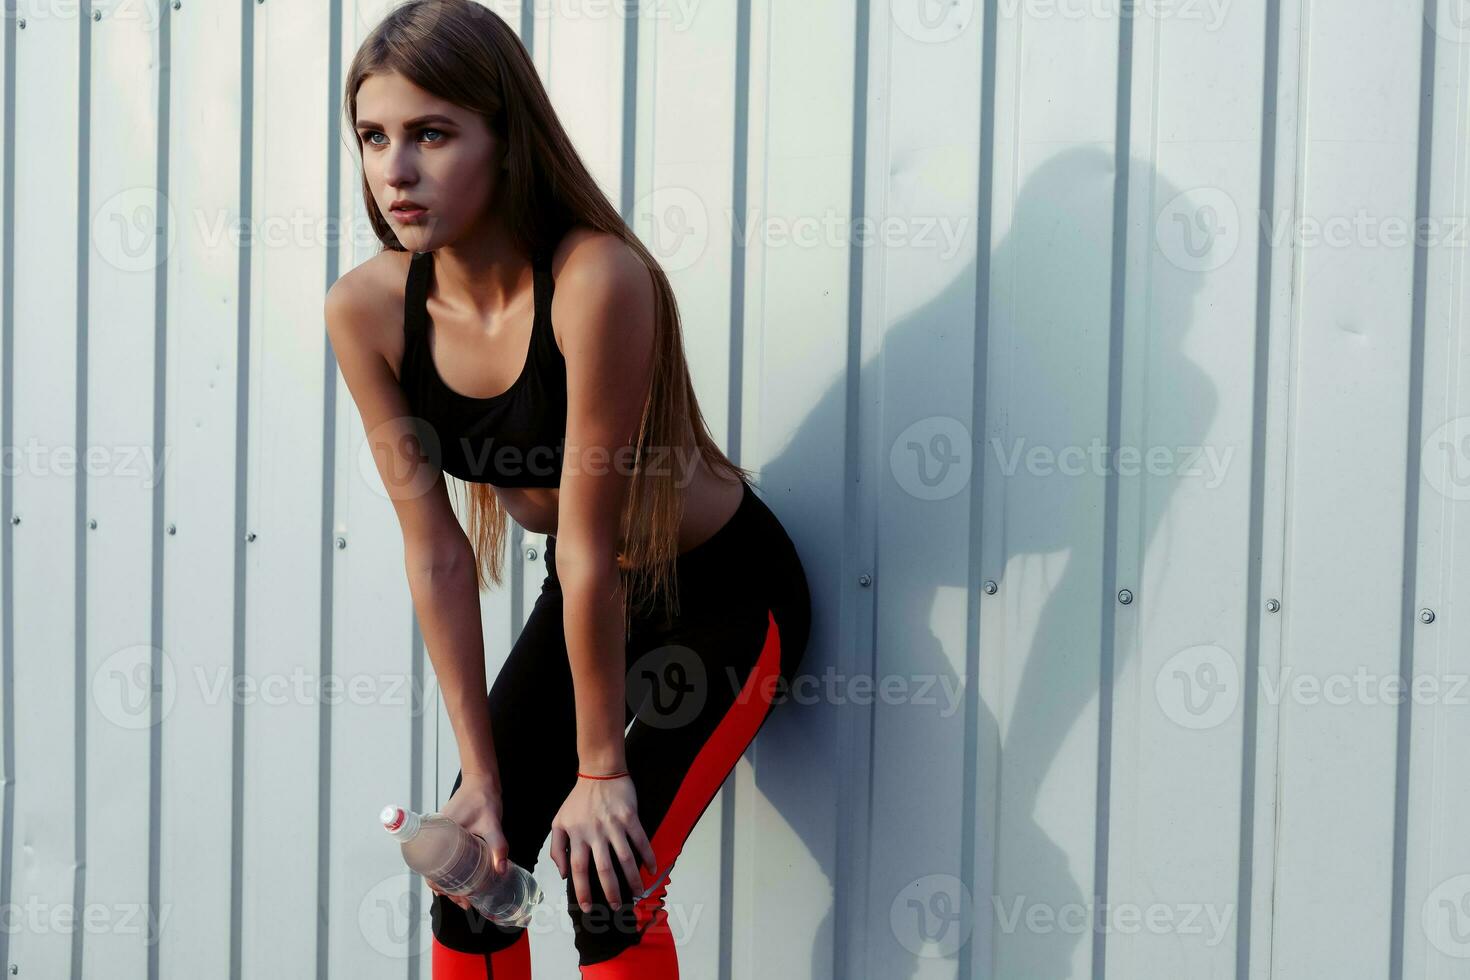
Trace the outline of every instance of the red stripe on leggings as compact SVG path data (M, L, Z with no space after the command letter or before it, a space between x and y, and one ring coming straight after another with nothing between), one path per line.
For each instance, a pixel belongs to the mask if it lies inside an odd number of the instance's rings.
M493 953L470 953L458 951L443 945L436 936L432 941L431 970L432 980L531 980L531 962L527 934L524 930L509 946Z
M647 888L658 876L663 878L657 889L635 904L636 919L643 934L640 942L606 961L581 967L582 977L597 980L678 980L677 958L663 903L668 881L666 874L702 813L738 761L765 718L774 699L781 660L779 632L772 612L768 610L768 627L764 647L733 705L702 747L678 788L669 809L650 842L660 871L656 877L640 866L643 888Z

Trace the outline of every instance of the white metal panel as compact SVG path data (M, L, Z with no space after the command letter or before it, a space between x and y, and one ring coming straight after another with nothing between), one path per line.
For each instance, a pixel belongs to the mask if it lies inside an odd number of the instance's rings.
M17 748L14 729L15 687L12 600L13 577L10 572L10 560L14 555L10 507L13 482L8 472L0 468L0 901L10 901L14 876L13 850L14 824L12 810L15 788ZM9 202L5 189L13 186L14 144L9 132L2 133L5 142L0 142L0 453L8 453L6 446L14 443L13 437L6 435L13 428L12 393L13 354L8 347L14 332L11 303L15 292L12 265L16 258ZM15 87L10 81L10 71L15 65L9 53L11 41L17 34L18 18L7 17L0 27L0 106L6 106L14 99ZM8 968L8 939L0 936L0 969Z
M853 476L843 448L850 419L844 374L848 361L854 255L839 231L852 205L855 15L849 4L826 2L795 4L752 3L747 134L745 209L738 232L746 243L739 462L756 469L757 491L786 526L807 573L814 607L811 637L799 675L811 679L854 671L844 652L862 657L867 650L840 646L838 568L844 559L842 498ZM835 944L848 926L841 917L862 907L864 879L841 865L836 839L841 823L859 816L843 809L839 794L841 733L851 711L809 684L778 701L754 745L733 775L735 867L731 884L731 976L829 975ZM866 551L870 536L859 533L852 542ZM811 232L834 228L835 238Z
M1118 493L1116 589L1130 589L1134 602L1115 605L1111 741L1105 772L1111 787L1103 824L1109 833L1106 902L1108 973L1133 977L1234 976L1240 860L1243 677L1250 652L1248 619L1266 615L1249 605L1251 503L1258 280L1256 223L1249 218L1260 211L1261 116L1264 9L1253 6L1220 18L1142 15L1133 25L1126 280L1122 297L1121 420Z
M328 132L327 100L301 98L301 91L323 92L327 83L327 6L303 8L267 4L254 6L253 85L249 122L250 182L249 306L248 471L246 494L244 695L243 804L240 815L242 867L250 869L240 884L241 974L280 975L300 969L304 951L316 949L318 899L314 881L318 855L317 820L293 818L295 813L318 814L323 804L318 733L325 689L319 672L323 495L321 478L324 332L320 318L325 245L321 233L325 204L325 140L302 136ZM347 679L367 682L370 703L390 697L389 684L373 675ZM370 822L379 806L361 816Z
M1002 17L998 27L995 171L986 385L988 411L996 417L986 442L982 576L998 586L980 605L981 732L996 727L1000 755L980 761L983 792L994 795L994 884L976 900L985 904L991 937L980 949L982 975L1085 976L1094 970L1090 899L1103 884L1095 879L1099 745L1096 697L1103 653L1106 479L1096 468L1079 464L1079 454L1106 441L1110 383L1110 314L1112 290L1118 22L1114 17L1042 15L1021 4L1019 18Z
M1326 233L1299 246L1298 293L1290 471L1283 678L1303 678L1311 686L1281 699L1279 829L1273 969L1283 976L1356 973L1369 963L1382 970L1390 956L1397 706L1376 698L1342 697L1345 682L1360 671L1376 679L1398 673L1404 577L1404 496L1414 249L1388 246L1384 235L1394 221L1411 228L1415 205L1421 41L1425 24L1418 2L1378 5L1312 4L1305 17L1312 48L1303 61L1301 94L1310 121L1299 164L1303 171L1302 216Z
M626 53L624 12L637 8L624 3L548 4L549 16L537 22L536 35L545 39L546 54L536 62L560 120L587 167L616 207L621 207L618 194L623 175L625 109L623 96Z
M1470 785L1464 778L1463 747L1470 742L1466 705L1470 700L1470 625L1456 617L1465 613L1470 592L1470 393L1470 265L1470 118L1465 111L1465 93L1470 90L1470 23L1452 2L1427 3L1435 18L1433 145L1428 167L1430 216L1426 269L1423 395L1419 442L1420 466L1409 492L1418 494L1418 561L1412 610L1431 609L1433 622L1415 621L1406 710L1410 712L1407 784L1403 906L1404 976L1448 980L1463 972L1470 946L1467 942L1466 896L1470 896L1470 844L1463 831L1470 822Z
M9 894L4 897L14 927L7 936L10 962L37 976L69 976L82 950L73 927L83 902L80 761L87 680L77 650L77 578L79 457L77 444L78 212L79 143L77 126L57 122L75 118L79 100L80 32L90 27L73 8L25 1L14 8L27 25L15 35L15 85L14 132L5 134L7 143L26 133L15 154L13 229L17 230L14 293L13 445L10 453L15 523L12 530L15 781ZM45 131L44 150L27 152Z
M149 913L150 862L156 858L151 845L151 744L155 737L145 676L153 655L153 557L159 529L154 525L153 502L164 459L154 459L155 388L157 336L154 295L163 240L155 232L161 217L156 189L160 31L142 9L98 9L104 14L92 30L88 256L87 447L86 661L91 694L86 705L86 907L104 910L84 934L83 977L146 976L155 927Z
M235 636L237 452L239 277L239 236L230 232L239 218L242 8L238 5L186 5L170 17L168 199L177 232L168 252L166 346L165 444L171 448L164 481L163 675L158 833L160 842L159 891L167 919L157 955L159 976L225 976L230 972L232 871L230 844L234 811L231 677Z
M869 840L887 842L867 855L868 970L872 976L953 977L976 910L965 897L967 818L968 717L962 700L968 681L974 444L970 433L976 387L977 301L976 235L980 116L975 99L935 98L935 94L979 91L981 20L955 6L946 16L924 21L895 7L894 16L874 16L868 49L867 176L863 214L852 217L853 244L864 254L864 322L871 325L858 371L864 399L875 402L876 427L863 430L863 451L874 455L878 568L871 687L844 687L838 710L857 711L871 693L873 720L873 809Z

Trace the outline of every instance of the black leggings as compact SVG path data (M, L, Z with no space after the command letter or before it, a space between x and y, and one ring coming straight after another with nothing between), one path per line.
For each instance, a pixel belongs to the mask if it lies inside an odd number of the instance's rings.
M808 584L794 546L774 514L746 483L738 510L712 537L676 557L679 615L659 606L633 616L627 647L626 763L636 791L640 821L657 857L658 877L641 868L641 886L631 889L619 864L613 863L624 903L612 911L596 875L590 875L591 911L581 912L571 875L567 879L568 910L583 977L659 979L677 977L676 959L664 904L668 875L687 837L769 714L772 699L792 681L811 632ZM555 537L550 537L546 552L547 574L530 615L489 691L489 712L503 791L502 825L513 862L533 869L554 817L575 784L578 761L572 680L563 631L563 598L555 567ZM463 977L530 977L527 930L504 928L435 894L431 905L435 980ZM461 786L462 771L449 795Z

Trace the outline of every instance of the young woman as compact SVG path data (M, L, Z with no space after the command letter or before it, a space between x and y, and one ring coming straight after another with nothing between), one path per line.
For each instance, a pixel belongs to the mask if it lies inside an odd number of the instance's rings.
M363 43L347 73L345 111L357 136L367 212L385 250L339 279L325 299L326 327L402 529L409 589L459 748L461 769L442 812L486 840L495 859L532 868L549 833L584 978L676 978L677 961L664 903L671 868L695 823L768 715L776 688L792 680L811 628L809 595L798 553L777 519L709 435L691 386L673 293L663 272L605 198L572 147L520 41L502 20L473 0L412 0L394 9ZM529 531L548 533L547 574L527 621L487 696L478 591L500 581L507 514ZM436 889L431 912L434 979L530 977L527 930L503 928ZM467 491L466 533L448 499L444 473Z

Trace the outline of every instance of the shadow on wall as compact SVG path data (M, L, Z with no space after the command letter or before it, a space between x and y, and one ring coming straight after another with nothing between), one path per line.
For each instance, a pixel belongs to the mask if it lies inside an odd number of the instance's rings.
M1107 481L1090 463L1082 475L1026 467L1024 450L1107 445L1115 176L1113 155L1088 146L1061 152L1034 169L1016 201L1014 221L991 255L991 284L1010 278L1009 302L991 303L992 286L982 284L981 295L992 311L985 343L990 402L1006 414L986 425L1001 432L1000 444L978 445L984 431L973 434L971 479L958 493L978 492L987 470L1000 465L1002 501L985 502L987 513L1004 508L1001 566L966 569L973 552L968 527L941 528L960 557L909 563L887 581L878 607L876 673L870 695L887 675L937 679L933 691L956 691L955 715L944 727L959 739L969 710L979 749L975 827L961 828L961 814L922 799L873 799L873 839L857 842L868 881L838 881L830 862L836 807L811 805L811 792L835 760L803 749L833 743L841 709L876 711L874 761L884 764L884 738L914 724L937 730L933 705L858 705L853 698L813 699L823 673L847 669L836 649L836 608L814 610L812 641L800 673L809 677L806 697L775 709L763 731L757 786L849 897L843 908L868 919L844 924L864 933L872 977L918 977L933 956L974 957L979 976L1068 978L1090 957L1093 872L1090 831L1084 853L1058 845L1042 827L1060 815L1096 812L1096 783L1088 780L1047 787L1048 822L1038 818L1037 800L1068 733L1094 697L1112 620L1111 597L1102 595ZM1146 362L1148 382L1172 412L1145 420L1150 446L1200 446L1216 411L1217 396L1209 376L1182 353L1201 276L1188 268L1194 255L1161 254L1151 217L1180 193L1137 159L1131 176L1152 195L1146 239L1127 242L1131 255L1147 254L1148 310L1126 309L1129 320L1147 320L1131 363ZM1008 703L1006 691L965 692L951 664L966 662L964 649L946 651L929 627L941 586L980 600L979 582L996 579L1008 608L1035 622L1028 649L979 649L980 663L1004 657L1004 669L982 668L993 676L1021 677L1004 728L987 705ZM937 295L885 331L884 362L920 365L960 346L952 339L957 329L975 330L973 260ZM800 486L814 459L831 458L833 432L811 421L845 418L845 384L839 376L820 397L789 443L761 469L761 487ZM1179 480L1193 478L1176 472L1144 477L1140 550L1148 554ZM889 463L887 442L862 451L879 453L878 522L885 521L886 501L908 495ZM835 925L830 904L811 953L811 977L829 973ZM958 851L935 865L933 839L958 841L973 832L976 870L963 873ZM839 569L807 567L814 597L838 595L850 583L832 581ZM913 768L953 782L938 798L958 800L964 772L935 772L932 760L916 759ZM871 362L861 365L861 392L899 383ZM773 501L799 544L802 515L779 498ZM1034 906L1056 913L1050 928L1028 928L1026 912ZM954 912L962 886L975 893L968 918ZM985 771L986 746L999 748L999 771ZM1201 241L1200 229L1175 229L1185 243ZM911 420L889 418L885 441ZM931 508L935 517L956 512L952 501ZM997 826L984 826L986 810L998 806ZM925 511L904 500L905 521ZM962 757L962 747L947 746L942 758ZM894 637L903 637L902 649L882 649ZM935 407L952 409L953 392ZM1078 735L1090 747L1095 734Z

